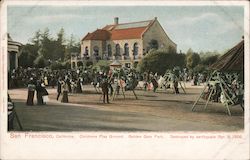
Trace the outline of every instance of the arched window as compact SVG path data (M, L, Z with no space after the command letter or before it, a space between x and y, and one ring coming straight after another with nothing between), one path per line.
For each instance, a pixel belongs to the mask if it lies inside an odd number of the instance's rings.
M139 58L138 57L138 43L134 43L133 50L133 54L135 59Z
M115 56L121 56L120 53L120 45L118 44L116 44L115 49Z
M72 62L72 69L75 69L76 67L76 66L75 62Z
M108 57L111 57L112 55L112 48L110 44L109 43L107 47L108 53Z
M150 39L149 45L150 49L158 49L159 45L157 40L153 39L151 41Z
M129 56L129 48L128 43L125 43L124 48L124 56L128 56L127 57Z
M85 51L84 55L87 56L89 53L88 46L85 47Z
M93 48L94 56L99 56L99 50L98 46L94 46Z

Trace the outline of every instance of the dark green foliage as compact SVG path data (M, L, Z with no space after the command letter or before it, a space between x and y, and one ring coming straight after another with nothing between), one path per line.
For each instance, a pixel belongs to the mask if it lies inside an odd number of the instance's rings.
M64 68L62 64L63 63L55 62L51 64L50 67L52 70L63 69Z
M64 69L70 69L71 67L71 63L69 59L68 60L63 62L62 64Z
M19 63L19 65L25 68L29 67L33 67L34 66L33 61L37 58L38 54L38 47L35 45L29 44L25 44L27 45L22 46L20 50Z
M89 67L93 65L93 63L90 59L88 62L87 60L85 66L88 67Z
M207 69L207 67L206 66L202 64L198 64L198 65L194 67L193 72L196 73L202 73L206 71Z
M49 32L49 31L48 27L42 32L39 30L35 33L33 38L30 39L30 44L23 45L21 51L20 50L21 53L19 57L19 65L25 68L30 67L40 67L44 66L49 62L54 62L58 61L62 64L55 64L49 65L53 68L70 68L70 63L69 61L71 57L70 56L72 52L76 53L80 53L80 43L75 41L73 35L71 35L71 39L67 42L65 39L65 35L64 30L62 27L60 30L57 34L57 38L52 38Z
M199 64L201 60L200 61L200 57L198 53L194 53L192 49L189 49L186 55L186 66L188 69L192 69Z
M45 59L43 55L39 55L34 61L34 63L35 67L39 68L43 68L47 65L47 61Z
M52 63L51 62L50 68L54 70L66 69L70 69L71 67L70 60L65 61L61 62L63 61L56 61Z
M65 53L64 58L66 59L70 59L71 55L71 53L80 53L80 47L81 49L80 44L80 42L77 42L74 37L75 36L71 35L70 39L67 43L65 50Z
M161 74L161 75L164 74L167 69L172 69L177 66L181 67L181 68L185 66L185 56L184 54L168 53L161 51L153 51L155 52L151 52L142 59L138 66L139 67L139 71L144 72L151 72Z
M95 65L94 63L93 70L101 71L106 72L108 72L110 68L109 64L110 66L110 62L105 60L99 60Z
M200 53L201 60L201 64L208 66L209 66L216 62L220 55L217 51L212 52Z
M219 56L217 55L212 56L208 57L203 60L202 61L201 63L205 65L208 65L209 66L216 62Z

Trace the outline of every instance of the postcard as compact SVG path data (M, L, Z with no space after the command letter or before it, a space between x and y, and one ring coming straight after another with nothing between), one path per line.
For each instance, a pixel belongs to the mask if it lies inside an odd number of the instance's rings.
M0 153L1 159L188 159L249 159L249 22L249 1L192 1L188 3L183 1L48 1L18 1L6 0L1 2L1 43L0 76L1 116Z

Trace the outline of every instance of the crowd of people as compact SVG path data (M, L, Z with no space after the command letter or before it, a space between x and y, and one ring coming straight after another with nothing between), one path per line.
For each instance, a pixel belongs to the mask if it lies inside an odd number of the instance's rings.
M106 100L107 104L109 102L108 97L108 93L113 94L114 87L119 95L120 82L126 83L124 90L129 90L131 87L131 76L134 80L139 78L138 73L131 69L127 69L111 70L108 72L97 71L88 69L68 70L52 70L44 68L45 69L29 68L25 69L20 67L10 72L8 76L9 76L8 86L10 89L13 88L27 87L28 89L27 105L34 105L34 96L36 92L37 105L45 105L48 100L48 92L45 88L49 86L53 88L57 87L57 100L59 100L62 95L61 102L68 103L68 93L83 93L84 84L88 84L92 83L95 88L101 88L103 93L103 98L107 97Z
M227 73L223 74L224 73L218 73L213 76L208 83L208 87L206 91L204 92L203 97L204 99L208 100L208 99L215 102L227 103L232 104L240 104L243 109L244 109L243 105L244 99L244 85L242 80L240 80L240 78L239 74L231 74Z
M32 78L35 80L42 79L44 82L46 86L52 86L52 88L56 86L57 85L57 81L60 77L64 77L67 76L67 78L75 82L76 82L79 78L82 83L89 83L93 78L94 73L89 70L85 69L86 70L73 70L69 69L53 70L45 68L39 68L41 69L35 68L27 68L17 67L19 68L15 69L8 73L8 77L9 81L8 86L10 88L15 88L26 87L29 80Z
M62 102L68 102L67 95L68 92L77 93L81 93L82 91L82 85L89 82L92 76L90 72L82 70L74 71L76 70L52 70L44 68L44 69L33 68L29 68L25 69L20 67L8 73L8 86L10 89L13 88L28 87L28 92L27 105L33 105L35 92L36 92L37 104L40 105L45 105L48 100L48 93L46 89L46 87L50 86L53 88L57 87L58 96L57 97L57 101L62 91Z
M154 92L159 88L164 86L160 83L164 83L166 89L172 87L175 94L179 94L179 82L181 81L186 82L190 81L192 85L199 85L207 81L209 77L205 74L199 73L194 73L190 74L185 70L175 69L166 71L166 74L162 76L155 73L150 72L140 73L132 69L123 68L119 69L113 69L106 72L102 71L98 71L89 69L67 70L64 69L60 70L29 68L25 69L20 67L16 69L9 73L9 88L28 87L28 96L26 104L29 105L34 105L34 96L36 91L36 97L38 105L45 105L48 100L48 92L46 89L47 86L51 86L53 88L57 87L57 100L61 99L61 102L66 103L68 102L68 93L82 93L84 88L84 84L92 84L97 91L100 89L102 90L103 98L103 102L109 103L109 95L113 96L113 93L119 94L120 87L125 90L134 90L140 80L143 82L143 87L145 91L150 90ZM241 99L239 96L241 91L242 86L239 85L236 75L227 74L223 75L226 82L235 94L229 93L231 97L235 96ZM211 99L216 102L220 101L221 94L221 90L218 84L213 85L209 84L209 89L203 97L206 99L210 92L214 92ZM158 81L164 78L163 82ZM215 89L212 90L213 86Z

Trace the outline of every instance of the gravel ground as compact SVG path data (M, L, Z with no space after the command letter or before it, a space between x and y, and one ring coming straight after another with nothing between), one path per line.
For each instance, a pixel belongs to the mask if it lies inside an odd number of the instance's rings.
M182 90L179 91L182 93L177 95L172 93L172 90L165 91L160 89L155 93L138 89L135 91L138 97L137 101L131 91L125 91L125 100L122 95L118 95L110 104L103 104L101 100L101 94L96 92L92 86L84 86L84 92L81 94L69 94L69 101L71 102L66 104L56 100L56 89L48 88L50 101L44 106L33 105L35 106L26 106L25 103L27 96L27 89L13 89L8 92L15 103L17 112L25 131L111 131L239 131L244 129L244 114L239 105L229 107L233 116L227 116L226 109L221 103L214 103L210 102L206 110L204 110L205 101L201 100L196 107L194 112L190 111L194 102L198 97L203 87L201 86L191 86L187 83L186 88L187 94L184 94ZM15 122L15 130L19 130L19 128Z

